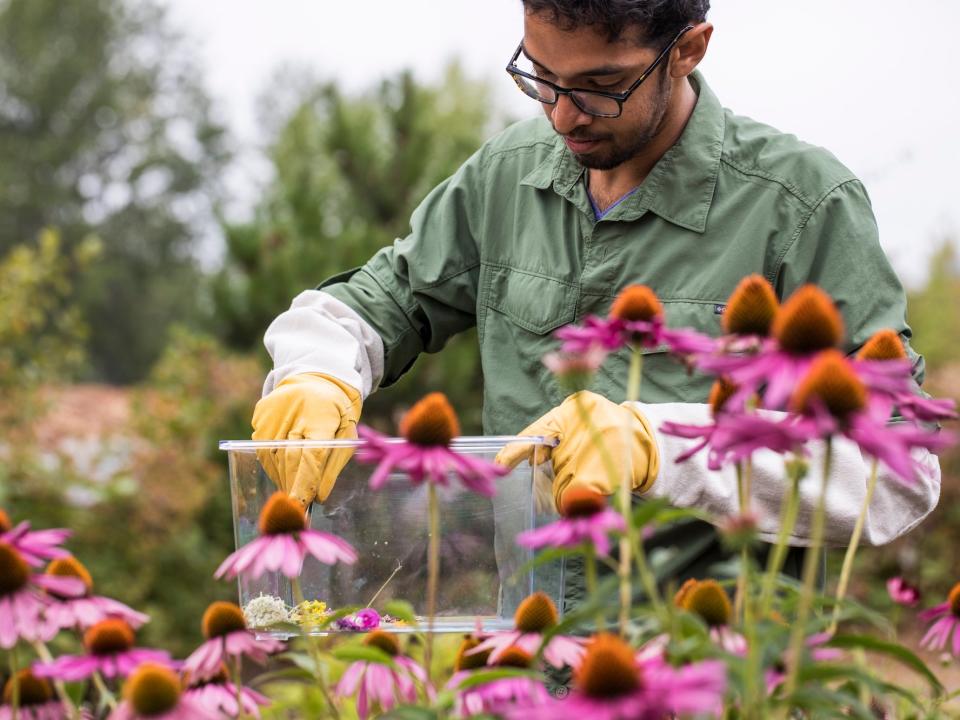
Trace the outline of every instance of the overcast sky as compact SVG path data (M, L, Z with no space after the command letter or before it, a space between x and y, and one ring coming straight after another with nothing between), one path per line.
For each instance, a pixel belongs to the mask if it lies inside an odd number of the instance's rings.
M910 3L869 0L807 0L803 3L765 0L716 0L708 18L717 27L701 70L725 106L829 149L865 181L879 222L881 242L908 286L922 281L930 254L945 236L960 237L960 95L954 30L960 4L957 0L914 0ZM495 87L498 106L521 118L541 111L509 81L502 69L522 35L521 0L353 0L168 0L173 22L190 38L203 63L207 85L229 127L249 151L234 172L231 188L249 206L266 171L255 150L264 139L256 120L256 100L281 64L310 67L318 77L336 79L345 87L361 89L402 68L412 68L422 80L434 80L445 61L458 57L471 75L489 78Z

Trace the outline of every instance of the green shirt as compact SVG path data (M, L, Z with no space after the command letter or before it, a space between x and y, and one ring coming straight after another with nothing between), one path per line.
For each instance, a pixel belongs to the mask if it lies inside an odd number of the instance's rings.
M411 217L412 233L377 253L365 266L328 280L322 288L357 311L382 337L385 353L384 386L397 380L421 352L438 352L451 336L477 324L484 377L484 431L488 434L514 434L564 399L565 392L541 363L541 356L559 346L551 332L590 314L605 314L618 291L634 282L649 285L662 300L668 325L719 334L723 305L741 278L755 272L769 279L782 300L803 283L815 283L832 295L845 319L851 352L879 328L893 328L909 339L903 290L880 246L870 203L862 183L829 152L724 109L698 72L690 78L700 97L680 140L664 154L639 188L597 221L585 188L585 172L544 117L517 123L489 141L451 177L430 193ZM691 375L658 347L644 358L641 400L648 402L705 402L712 379L700 374ZM618 402L624 399L628 359L626 351L607 360L592 389ZM922 360L914 355L918 380L922 375Z

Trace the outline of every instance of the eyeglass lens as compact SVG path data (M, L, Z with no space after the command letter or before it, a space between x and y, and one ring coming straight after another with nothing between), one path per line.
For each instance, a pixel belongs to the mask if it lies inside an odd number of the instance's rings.
M618 102L614 99L586 92L571 92L570 96L572 101L583 111L590 114L602 116L616 116L621 112ZM519 75L513 75L514 80L523 92L532 98L548 104L554 104L557 100L557 93L552 87Z

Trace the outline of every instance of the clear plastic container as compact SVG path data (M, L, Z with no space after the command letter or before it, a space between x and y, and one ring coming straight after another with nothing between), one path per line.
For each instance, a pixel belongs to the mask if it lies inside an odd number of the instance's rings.
M549 490L552 474L549 462L535 468L546 445L542 438L516 437L464 437L453 440L454 451L491 460L507 443L520 442L534 445L535 464L524 463L497 481L497 495L490 499L468 491L455 479L449 487L438 487L440 507L440 565L435 632L472 632L479 620L485 630L511 629L515 610L522 599L536 590L545 591L561 608L562 566L558 560L531 568L532 553L514 542L519 532L557 520ZM325 503L315 503L308 511L310 527L342 537L356 549L359 559L354 565L325 565L311 557L306 560L299 580L306 600L325 603L329 613L348 606L371 607L383 614L386 604L396 599L411 602L422 629L426 607L428 532L427 486L412 486L406 476L394 473L378 491L371 490L368 479L376 466L358 463L354 455L344 468ZM228 452L235 538L238 548L256 538L259 512L276 487L258 461L257 452L321 448L357 450L363 441L221 441L220 448ZM268 573L256 580L239 577L239 600L251 620L249 602L259 599L259 604L290 610L295 604L290 582L278 573ZM380 628L405 633L417 628L385 617ZM322 633L348 631L331 624Z

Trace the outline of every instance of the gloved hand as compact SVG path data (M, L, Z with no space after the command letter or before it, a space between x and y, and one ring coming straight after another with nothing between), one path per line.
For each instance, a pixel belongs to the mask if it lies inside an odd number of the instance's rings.
M290 376L279 383L274 390L257 403L252 420L253 440L323 440L356 438L362 401L359 391L337 379L321 373L304 373ZM321 502L327 498L340 472L353 453L353 448L331 449L291 449L257 450L258 458L264 469L277 486L307 507L316 499Z
M616 404L595 393L583 390L570 396L561 404L521 431L520 435L537 435L559 441L555 448L539 448L542 462L552 459L554 472L553 497L555 505L559 510L563 493L570 486L587 487L606 496L615 493L621 476L629 477L633 490L643 492L653 485L659 470L659 454L651 425L633 403ZM494 461L512 468L525 459L532 461L534 446L522 443L510 443L499 452ZM620 476L611 479L598 444L593 441L591 430L583 416L585 412Z

